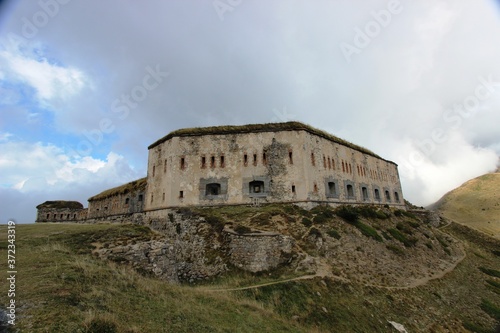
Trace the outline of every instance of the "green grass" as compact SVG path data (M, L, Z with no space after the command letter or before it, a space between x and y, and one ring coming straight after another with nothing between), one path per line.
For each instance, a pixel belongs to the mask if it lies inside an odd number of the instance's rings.
M379 242L383 242L383 239L374 228L370 226L359 221L356 222L351 224L361 231L362 234L375 240Z
M17 255L19 264L17 282L19 292L16 296L20 306L24 308L25 319L18 321L16 326L20 331L39 332L91 332L93 327L108 327L108 331L127 332L255 332L261 330L265 332L301 332L294 325L283 321L279 316L262 308L258 303L232 298L224 293L213 293L188 287L178 286L150 277L144 276L125 266L99 260L90 255L93 242L105 242L111 239L136 240L151 237L151 232L147 228L136 226L55 224L17 226ZM5 257L5 232L1 232L0 254ZM7 297L2 294L2 302Z
M338 231L334 229L331 229L327 231L327 233L329 236L334 238L338 240L339 238L340 240L341 236Z
M173 285L150 276L141 274L125 265L100 260L90 254L96 243L104 247L114 242L129 244L156 238L158 234L145 227L130 225L37 224L33 225L19 225L16 230L19 267L17 284L20 315L17 328L23 332L215 332L388 332L387 320L392 320L403 324L409 332L461 332L461 326L479 332L493 332L499 311L496 291L499 271L491 268L500 266L500 258L492 252L498 248L498 243L478 236L469 230L453 224L445 229L455 237L470 244L466 249L468 255L452 272L421 287L402 290L365 286L355 281L346 282L330 278L318 278L286 282L282 281L301 275L284 266L273 271L253 274L232 268L228 273L193 287L188 285ZM308 213L307 217L292 207L269 206L257 209L250 207L210 210L211 224L216 226L238 216L238 211L245 217L231 222L248 221L257 213L286 214L285 209L292 213L301 237L310 230L313 234L342 235L341 241L352 235L335 215L327 223L308 229L300 221L304 218L310 219L323 212ZM391 241L376 246L403 255L413 252L393 240L398 238L389 232L390 228L406 238L414 237L394 227L399 222L406 222L407 217L392 217L388 220L368 219L350 224L358 228L366 224L368 232L385 234ZM6 229L2 226L0 230L0 256L6 258ZM220 291L225 288L253 286L270 282L282 282L277 284L239 291ZM419 226L420 232L407 223L415 235L426 230L426 225ZM0 301L5 304L6 294L0 292ZM481 252L480 258L471 254ZM186 211L188 215L201 213ZM370 226L375 224L379 231Z
M413 247L418 242L417 238L407 236L395 228L389 228L387 231L391 236L402 243L406 247Z
M387 244L386 247L388 249L394 253L401 256L405 254L404 249L398 246L391 244Z
M481 303L481 309L484 311L489 315L496 320L500 322L500 307L496 306L493 302L489 301L490 300L483 299Z
M497 294L499 294L500 296L500 282L499 282L492 280L486 280L485 282L487 283L489 288Z
M484 273L493 277L495 277L500 278L500 271L498 270L488 268L484 267L479 267L480 270Z

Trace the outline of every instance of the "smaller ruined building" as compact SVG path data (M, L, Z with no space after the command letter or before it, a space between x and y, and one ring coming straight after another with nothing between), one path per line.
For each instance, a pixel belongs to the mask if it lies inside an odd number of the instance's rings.
M56 201L47 201L37 206L37 217L36 222L63 222L72 221L72 222L85 220L87 217L87 211L80 202L74 201L69 201L60 200Z
M292 203L307 208L320 204L325 204L333 206L347 204L364 204L385 205L405 209L397 165L367 149L300 122L277 123L180 129L170 133L149 146L147 177L105 191L89 198L87 210L78 202L59 201L47 202L38 206L37 222L83 221L92 222L101 220L141 222L143 218L147 220L163 219L174 209L181 207L239 205L257 205L271 203Z

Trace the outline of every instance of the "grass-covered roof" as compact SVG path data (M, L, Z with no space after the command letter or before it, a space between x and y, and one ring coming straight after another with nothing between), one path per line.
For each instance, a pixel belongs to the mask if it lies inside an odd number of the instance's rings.
M80 202L74 201L55 200L57 201L46 201L43 203L36 206L37 210L42 208L47 209L83 209L83 205Z
M125 184L117 187L106 190L88 199L88 201L100 200L116 195L126 194L131 192L140 191L144 191L146 187L147 182L147 178L145 177Z
M345 146L369 155L382 159L382 158L373 152L367 149L337 137L324 131L303 123L294 121L289 121L291 122L258 124L217 126L208 127L186 128L173 131L155 142L148 147L148 150L174 137L198 136L207 135L232 134L254 133L263 132L296 131L303 130L315 135L322 137L331 141Z

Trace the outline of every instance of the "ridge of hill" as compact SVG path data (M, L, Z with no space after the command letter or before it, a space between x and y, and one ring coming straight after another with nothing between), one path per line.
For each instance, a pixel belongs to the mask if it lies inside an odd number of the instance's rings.
M427 208L438 212L447 218L485 233L494 237L500 240L500 173L498 169L495 172L483 175L468 181L457 188L447 193L435 203Z

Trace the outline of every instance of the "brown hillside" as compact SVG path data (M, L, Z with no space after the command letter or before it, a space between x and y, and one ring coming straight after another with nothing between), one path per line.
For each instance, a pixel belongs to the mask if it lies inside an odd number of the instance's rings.
M447 193L438 201L431 208L438 211L444 216L457 222L476 229L500 239L500 173L498 171L481 176L468 181L457 188Z

